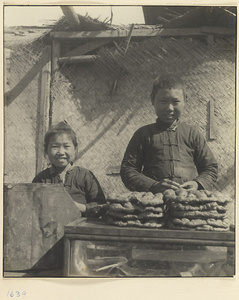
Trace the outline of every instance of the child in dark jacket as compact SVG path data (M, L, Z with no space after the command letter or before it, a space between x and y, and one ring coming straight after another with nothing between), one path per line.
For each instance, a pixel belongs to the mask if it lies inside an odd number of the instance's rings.
M121 177L123 182L128 189L134 191L159 193L169 189L185 188L193 190L202 189L211 190L217 179L218 169L217 163L203 136L193 127L179 120L183 111L185 103L185 87L183 81L177 77L172 75L168 75L157 78L154 83L151 95L151 100L158 118L154 124L147 125L138 129L133 136L128 145L121 166Z
M84 168L78 166L74 166L73 162L76 156L78 145L76 135L72 128L65 122L60 122L48 130L45 136L44 143L44 150L51 164L50 167L37 174L33 180L33 183L52 183L50 184L58 183L62 184L80 209L83 214L88 215L96 213L100 210L99 204L105 204L106 202L104 194L98 181L92 172Z

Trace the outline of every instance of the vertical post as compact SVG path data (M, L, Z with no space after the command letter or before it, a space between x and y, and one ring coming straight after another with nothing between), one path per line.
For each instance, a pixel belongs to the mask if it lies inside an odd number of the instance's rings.
M40 95L38 109L37 135L36 156L36 173L39 173L44 167L44 148L43 144L44 136L48 128L49 116L50 91L51 73L51 47L47 45L45 52L43 52L44 58L44 64L41 73L41 78Z
M69 277L71 274L71 244L69 239L68 239L65 234L64 239L64 259L63 272L63 276L65 277Z
M59 40L55 39L53 39L52 44L52 77L55 77L56 72L58 72L59 71L58 60L60 56L60 53L61 49Z
M209 103L209 139L214 140L215 138L215 133L214 116L214 100L210 100Z
M207 37L207 44L209 45L213 45L214 43L214 35L212 34L208 34Z
M59 66L58 62L60 55L61 50L61 46L59 40L55 39L53 39L52 44L51 63L51 91L50 98L49 117L49 127L51 126L52 122L53 107L54 97L52 93L52 89L55 83L56 81L57 83L57 77L59 70Z

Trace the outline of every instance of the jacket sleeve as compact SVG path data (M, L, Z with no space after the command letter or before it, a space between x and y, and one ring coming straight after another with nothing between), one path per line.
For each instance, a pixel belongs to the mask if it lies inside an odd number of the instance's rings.
M99 204L105 204L106 202L104 193L97 179L94 174L90 171L87 171L85 175L85 187L86 199L87 203L95 202Z
M134 191L144 192L148 192L152 186L158 182L141 173L144 163L144 153L145 145L147 142L146 138L143 133L141 128L133 135L127 147L121 164L121 168L120 172L121 178L124 184L129 190Z
M217 180L218 174L218 165L214 156L212 152L206 142L204 138L200 133L195 131L194 146L195 151L194 156L194 161L198 172L198 176L194 179L204 188L202 189L211 190L215 184Z

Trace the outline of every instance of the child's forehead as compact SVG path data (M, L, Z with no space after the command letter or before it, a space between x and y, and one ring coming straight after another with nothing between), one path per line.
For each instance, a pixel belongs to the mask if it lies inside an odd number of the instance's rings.
M53 135L52 135L49 141L49 143L59 142L62 143L70 143L68 142L72 143L72 138L69 134L62 132L58 133L57 133Z
M159 95L166 95L171 96L169 95L174 95L182 97L184 97L184 92L183 88L179 87L174 87L170 88L160 88L158 89L156 94Z

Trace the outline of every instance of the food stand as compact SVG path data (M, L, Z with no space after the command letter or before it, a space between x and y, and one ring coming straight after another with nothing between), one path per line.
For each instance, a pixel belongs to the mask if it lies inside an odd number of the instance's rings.
M233 262L234 258L235 236L233 231L216 232L214 231L197 231L165 229L155 229L113 226L106 223L102 220L98 220L90 218L82 218L65 226L64 245L64 276L69 277L99 277L122 276L133 277L138 276L142 277L149 276L233 276L234 272ZM219 265L221 271L217 275Z

